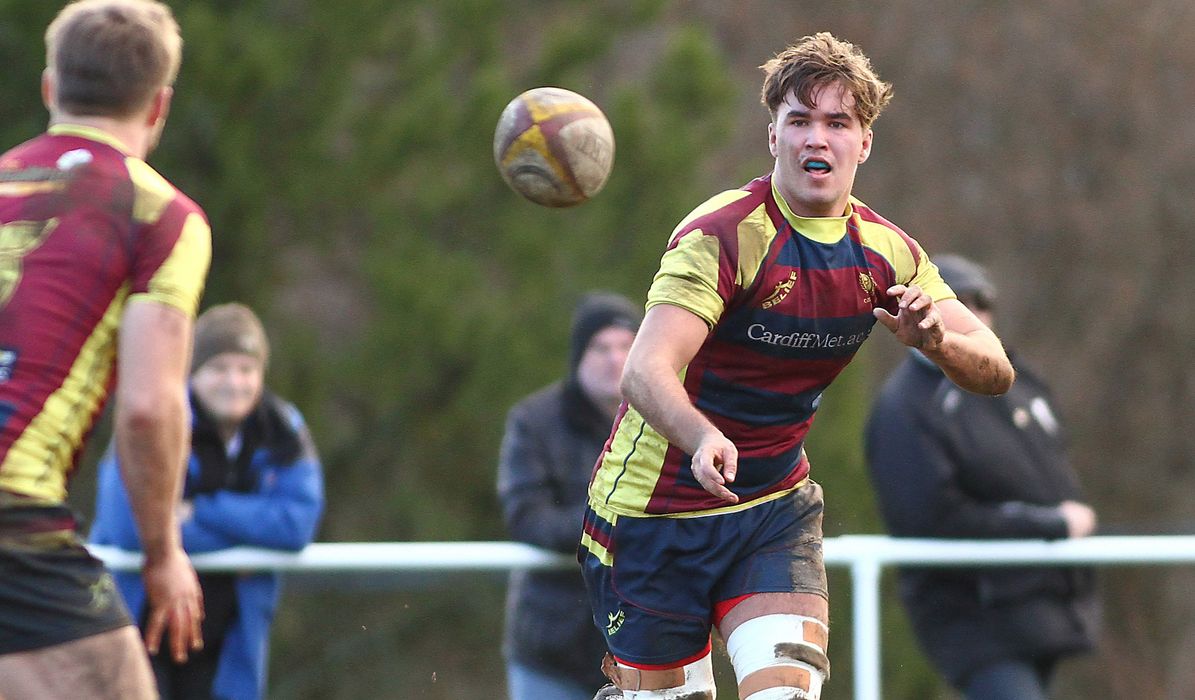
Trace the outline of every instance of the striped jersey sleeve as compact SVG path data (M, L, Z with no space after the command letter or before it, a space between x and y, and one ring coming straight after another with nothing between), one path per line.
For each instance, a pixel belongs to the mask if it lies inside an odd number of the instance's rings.
M134 220L140 225L142 233L136 241L137 248L131 278L131 296L151 299L178 308L193 318L197 311L211 257L211 237L209 225L198 206L142 161L130 157L126 162L136 197L133 210Z
M766 213L763 199L757 191L741 189L724 192L712 198L696 209L678 225L661 260L661 264L648 293L647 308L663 303L679 306L701 317L711 328L716 325L726 307L740 290L753 282L761 260L777 231Z

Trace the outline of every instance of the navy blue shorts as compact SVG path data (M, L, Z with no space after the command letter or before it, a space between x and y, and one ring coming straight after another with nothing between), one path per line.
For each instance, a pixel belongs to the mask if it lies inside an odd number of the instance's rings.
M817 483L808 480L801 488L772 501L727 514L684 518L615 516L586 508L585 532L579 554L596 625L603 631L611 653L621 661L645 668L668 668L700 658L707 649L716 604L746 595L767 592L799 592L828 597L822 550L822 489Z
M50 549L42 549L23 546L0 545L0 654L26 651L71 641L133 624L111 576L100 561L91 555L82 543Z

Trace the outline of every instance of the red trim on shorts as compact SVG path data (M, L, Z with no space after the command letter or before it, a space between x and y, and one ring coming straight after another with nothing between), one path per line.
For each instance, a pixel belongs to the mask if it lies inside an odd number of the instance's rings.
M684 666L699 660L712 652L711 642L707 639L707 643L702 651L690 657L675 662L663 664L644 664L627 661L614 655L615 660L622 665L641 670L667 670Z
M713 613L713 622L715 626L718 626L726 615L737 605L756 593L749 593L715 603Z

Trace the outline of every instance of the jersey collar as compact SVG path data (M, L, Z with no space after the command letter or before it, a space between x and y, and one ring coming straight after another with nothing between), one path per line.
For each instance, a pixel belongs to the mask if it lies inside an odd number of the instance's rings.
M121 141L111 134L98 128L76 124L60 123L49 127L47 134L55 135L73 136L95 141L111 146L127 156L131 152Z
M794 214L773 180L771 187L773 195L782 214L798 233L805 237L820 243L833 244L841 240L847 231L846 223L853 213L853 204L848 203L848 209L844 215L836 217L804 217Z

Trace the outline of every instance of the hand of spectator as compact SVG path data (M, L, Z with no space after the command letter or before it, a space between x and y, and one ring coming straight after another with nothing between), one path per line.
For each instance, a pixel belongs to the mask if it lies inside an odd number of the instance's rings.
M898 299L898 313L895 317L883 308L874 308L874 314L878 321L894 334L899 342L910 347L926 350L932 350L942 343L945 336L945 325L941 313L930 296L917 285L895 285L887 290L887 294Z
M157 654L164 634L169 634L169 644L174 660L179 663L185 662L190 651L197 651L203 648L201 625L203 614L202 592L195 572L185 552L177 546L168 550L166 554L158 558L146 558L142 573L146 591L149 613L144 635L146 647L150 654Z
M1058 507L1060 513L1067 523L1068 537L1073 538L1090 536L1095 531L1097 520L1094 510L1087 505L1076 501L1064 501Z
M703 437L692 457L691 468L698 483L709 493L731 503L737 503L739 498L725 485L734 481L737 471L738 448L720 432L713 430Z

